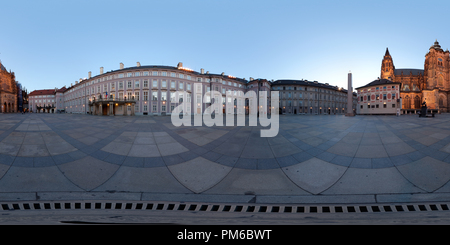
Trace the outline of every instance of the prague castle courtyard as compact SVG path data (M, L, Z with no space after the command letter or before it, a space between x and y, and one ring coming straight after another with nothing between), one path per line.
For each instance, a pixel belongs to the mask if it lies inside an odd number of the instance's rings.
M388 116L363 116L347 117L340 115L306 116L292 115L280 115L280 127L278 135L272 138L260 138L261 126L231 126L217 127L173 126L169 116L106 117L74 114L2 114L0 118L0 201L48 200L72 200L103 199L224 202L289 203L370 203L422 201L450 201L450 114L440 114L433 118L420 118L416 115Z

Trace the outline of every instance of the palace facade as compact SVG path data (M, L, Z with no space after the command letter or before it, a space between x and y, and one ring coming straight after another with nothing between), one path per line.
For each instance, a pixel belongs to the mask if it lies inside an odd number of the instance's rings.
M66 88L57 89L37 90L30 93L29 98L30 107L33 112L55 112L76 113L98 115L170 115L181 102L188 102L183 104L185 111L195 114L208 113L208 108L214 103L214 110L229 114L251 113L252 106L259 105L258 112L271 112L271 91L280 91L280 113L287 114L346 114L346 90L327 84L301 80L285 80L271 81L264 79L244 79L224 74L213 74L203 69L198 72L185 68L181 62L176 66L141 66L138 61L136 67L126 67L121 62L119 70L112 70L105 73L103 67L100 68L100 74L92 77L92 73L88 72L88 78L77 81ZM254 91L257 96L257 101L241 99L249 91ZM186 98L174 96L176 91L183 91ZM267 96L263 97L259 95L259 91L266 91ZM216 92L212 97L205 94L212 91ZM354 93L354 110L356 107L356 93ZM227 94L238 98L228 98Z
M426 102L428 109L434 112L450 112L450 75L449 71L450 63L450 53L448 49L444 51L437 40L429 49L425 56L424 69L396 69L393 60L388 49L387 49L382 61L380 78L389 80L395 83L401 84L400 91L400 95L402 107L402 114L413 113L419 112L423 102Z

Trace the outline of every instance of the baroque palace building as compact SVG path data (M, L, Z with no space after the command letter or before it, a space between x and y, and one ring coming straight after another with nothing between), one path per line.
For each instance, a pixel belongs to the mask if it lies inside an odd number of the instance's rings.
M436 40L425 56L424 69L396 69L392 57L387 49L382 61L381 70L381 79L386 79L396 83L401 84L400 93L402 114L415 113L419 112L423 102L426 102L428 109L434 112L450 112L450 75L449 71L450 63L450 53L448 49L444 51Z
M9 112L18 112L18 92L17 81L15 80L15 76L14 72L9 71L5 68L0 61L0 99L1 111L2 113Z
M229 114L243 113L248 114L253 106L259 105L258 112L265 106L267 114L271 112L271 91L280 91L280 113L287 114L329 114L333 113L346 114L346 105L347 91L338 87L311 81L297 80L285 80L271 81L264 79L244 79L224 74L213 74L203 69L198 72L185 68L181 62L176 66L141 66L138 61L136 67L126 67L120 62L120 69L107 72L101 66L99 75L93 76L91 72L88 73L88 78L77 81L66 88L37 90L29 93L29 108L34 112L58 112L103 115L170 115L181 101L187 110L192 114L209 113L207 109L214 103L214 110ZM249 91L253 91L257 94L256 102L247 99L239 100ZM185 97L175 98L175 91L183 91ZM259 91L266 91L267 97L259 96ZM217 92L212 96L205 96L205 92ZM354 93L354 111L357 103L356 93ZM237 97L237 99L227 98L227 94Z

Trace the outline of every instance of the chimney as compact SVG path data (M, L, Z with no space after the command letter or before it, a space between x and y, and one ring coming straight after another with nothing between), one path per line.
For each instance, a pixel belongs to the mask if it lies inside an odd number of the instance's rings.
M104 68L102 67L100 67L100 75L103 74L104 70L103 72Z
M255 80L251 77L248 79L251 81Z
M181 62L180 61L177 65L177 68L183 67L183 63Z
M201 71L201 74L204 74L204 69L202 67L200 71Z
M91 77L91 73L92 74L90 70L88 73L88 79L92 78Z
M141 66L140 62L137 62L137 67L140 67Z
M222 72L221 75L224 76L224 72Z
M120 63L120 69L123 69L124 68L124 64L122 63Z
M209 71L207 71L206 74L209 74Z

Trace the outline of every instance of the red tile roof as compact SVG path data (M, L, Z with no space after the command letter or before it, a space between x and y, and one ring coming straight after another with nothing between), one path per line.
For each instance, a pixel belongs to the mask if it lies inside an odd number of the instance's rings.
M42 90L35 90L30 93L29 96L42 95L53 95L55 93L55 89L46 89Z
M29 96L42 95L52 95L56 93L57 92L64 92L68 89L65 86L59 89L56 89L56 92L55 89L47 89L39 90L35 90L30 93L29 92Z

